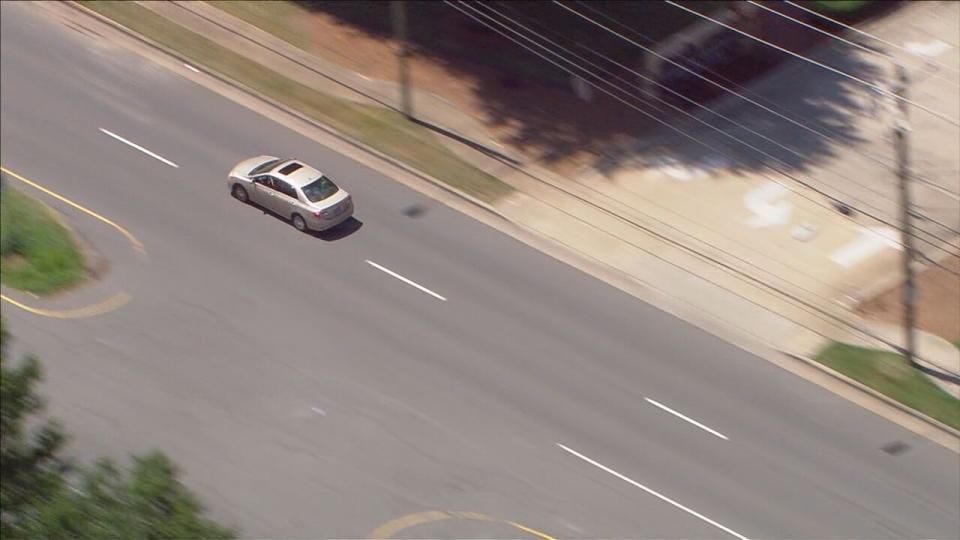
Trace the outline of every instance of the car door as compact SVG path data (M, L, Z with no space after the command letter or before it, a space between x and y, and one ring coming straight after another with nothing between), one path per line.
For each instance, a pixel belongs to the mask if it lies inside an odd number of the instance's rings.
M276 192L274 183L275 179L269 175L261 175L252 178L252 192L249 194L252 201L264 207L272 210L274 205L273 201Z
M293 186L283 180L274 178L274 183L276 190L274 200L276 207L274 210L279 214L289 218L296 212L299 206L298 194Z

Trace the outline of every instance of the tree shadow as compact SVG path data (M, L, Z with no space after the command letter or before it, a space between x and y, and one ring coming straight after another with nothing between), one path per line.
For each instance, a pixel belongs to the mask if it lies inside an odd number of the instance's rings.
M711 41L712 47L699 54L690 51L686 57L704 60L697 65L688 61L677 62L710 80L700 79L673 65L666 79L675 78L669 86L684 96L666 95L675 107L683 106L687 114L677 114L676 130L662 127L653 136L645 138L594 164L599 171L610 173L629 162L650 166L666 164L705 169L721 166L736 172L747 172L769 167L790 173L801 172L831 159L843 148L867 142L857 127L857 117L888 114L889 99L855 79L889 90L894 66L883 66L853 45L845 44L772 14L743 22L742 30L844 73L840 74L804 61L726 29L718 31ZM882 16L899 7L895 2L880 3L860 15L860 19ZM705 69L712 57L723 56L725 51L735 69L715 70ZM844 38L872 50L871 43L859 43L849 36ZM689 100L708 105L709 110L691 105ZM788 12L791 17L800 18L800 13ZM737 96L720 86L736 92Z
M830 158L839 148L863 142L852 120L858 115L871 114L880 101L866 98L863 86L718 26L708 39L709 47L682 50L669 58L690 71L669 64L655 73L643 71L644 51L548 1L469 3L477 17L492 24L483 14L507 24L540 42L591 71L578 73L596 86L588 99L576 90L571 75L443 2L407 1L407 36L413 54L440 63L452 76L469 81L488 128L503 129L501 140L527 157L549 165L563 163L594 167L608 174L638 159L643 163L672 162L695 166L714 166L720 161L741 172L769 166L799 171ZM647 47L700 19L663 2L591 2L586 5L575 2L566 4ZM300 1L301 5L379 40L393 38L390 2L332 2ZM761 11L735 19L734 26L799 54L810 54L829 37L768 12ZM814 53L821 61L856 78L874 83L889 77L850 46L833 41L831 45ZM830 32L839 28L785 4L776 5L789 15ZM844 22L882 15L898 7L899 2L879 2ZM732 3L684 2L687 7L712 14ZM729 94L719 86L730 88L788 118L780 117ZM723 119L694 105L704 103L730 119ZM635 72L648 73L658 85L645 84ZM560 64L564 61L528 43L532 47ZM709 145L713 150L678 133L677 129ZM439 126L431 126L442 135L451 132Z

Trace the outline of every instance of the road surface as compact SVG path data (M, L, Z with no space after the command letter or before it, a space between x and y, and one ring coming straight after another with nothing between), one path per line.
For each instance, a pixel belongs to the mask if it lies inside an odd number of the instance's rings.
M37 352L47 369L51 410L74 434L72 449L85 458L162 448L184 467L186 482L205 498L217 518L240 526L251 537L365 537L373 533L425 537L493 536L611 538L956 538L960 527L960 465L956 454L583 274L151 62L98 37L49 20L26 4L2 3L2 165L129 229L145 248L147 257L139 259L115 230L47 197L110 263L97 287L128 291L130 302L104 315L64 320L39 316L2 304L19 350ZM300 235L285 222L229 198L224 175L240 159L262 153L298 157L320 167L354 195L360 226L339 237ZM476 512L500 520L436 519L430 511ZM903 453L886 453L882 447L900 441L908 446ZM427 209L415 218L403 213L414 204ZM12 180L10 186L43 194Z

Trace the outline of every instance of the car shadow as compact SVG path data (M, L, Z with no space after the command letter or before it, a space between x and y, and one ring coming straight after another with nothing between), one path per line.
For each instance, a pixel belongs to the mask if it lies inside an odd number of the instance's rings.
M363 226L364 223L352 216L339 225L323 231L311 231L307 234L328 242L339 240L351 235L357 231Z
M325 241L330 242L343 239L351 235L357 231L363 226L363 222L352 216L342 223L329 229L322 231L309 231L305 233L315 238ZM296 232L293 228L290 219L251 201L244 203L259 210L263 213L290 225L291 229Z

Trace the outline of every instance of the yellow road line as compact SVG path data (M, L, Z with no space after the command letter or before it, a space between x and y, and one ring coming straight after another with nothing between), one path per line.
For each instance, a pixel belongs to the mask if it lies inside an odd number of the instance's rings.
M384 540L391 538L397 533L409 528L419 525L449 519L452 517L449 513L438 511L431 511L412 514L395 519L380 526L370 533L369 537L373 539Z
M0 299L31 313L42 316L61 319L72 319L95 316L112 311L128 303L132 296L125 292L120 292L101 302L89 306L68 310L48 310L32 307L19 302L3 294L0 294Z
M136 250L141 254L145 254L145 250L142 243L136 237L123 227L93 211L32 181L5 167L0 166L1 171L65 203L78 209L116 229L129 240Z
M555 538L534 529L525 526L519 523L515 522L508 522L514 527L521 530L538 537L544 540L556 540Z
M391 538L398 533L415 526L451 519L457 519L479 521L486 521L505 524L544 540L557 540L546 534L516 522L500 520L480 513L457 511L428 511L424 512L411 514L395 519L380 526L370 533L369 538L379 540L385 540Z

